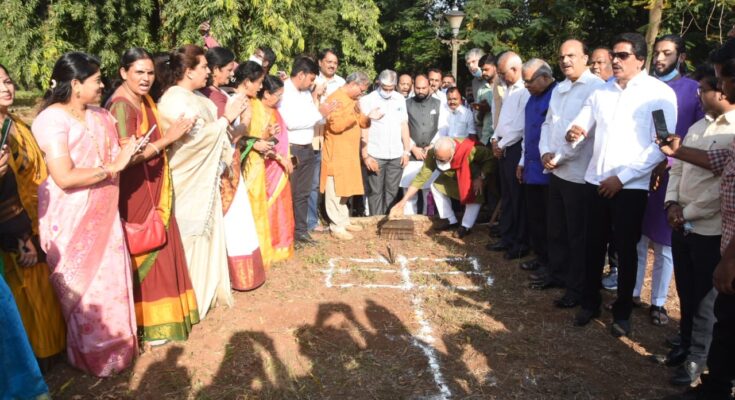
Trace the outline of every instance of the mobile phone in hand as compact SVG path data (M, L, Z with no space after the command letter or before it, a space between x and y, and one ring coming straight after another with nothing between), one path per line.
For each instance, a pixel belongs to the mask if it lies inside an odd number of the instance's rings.
M659 109L652 111L652 116L657 137L662 140L666 140L669 136L669 132L667 127L663 110Z
M138 152L150 137L152 133L155 129L157 126L157 124L154 124L149 130L143 138L143 139L139 141L137 145L136 144L135 152Z

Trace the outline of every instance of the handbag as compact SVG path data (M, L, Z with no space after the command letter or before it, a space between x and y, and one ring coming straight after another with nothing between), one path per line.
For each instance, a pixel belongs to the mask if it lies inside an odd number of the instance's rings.
M122 221L129 250L132 255L138 255L150 252L161 247L166 244L166 228L157 210L156 203L153 198L148 177L147 166L145 161L143 161L143 168L146 180L146 185L149 197L153 206L142 223L133 223Z

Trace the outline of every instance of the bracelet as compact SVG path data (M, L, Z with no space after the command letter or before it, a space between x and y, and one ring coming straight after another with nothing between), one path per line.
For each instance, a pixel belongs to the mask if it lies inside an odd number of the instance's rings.
M154 150L156 155L160 154L161 151L154 143L150 142L147 144L150 145Z
M104 165L100 165L100 167L105 174L105 179L112 179L112 172Z

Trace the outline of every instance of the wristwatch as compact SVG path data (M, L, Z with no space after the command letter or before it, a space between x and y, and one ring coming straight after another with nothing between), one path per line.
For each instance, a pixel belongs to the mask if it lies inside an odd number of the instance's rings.
M666 201L664 204L664 210L668 210L669 207L676 204L676 205L680 205L679 204L677 201L669 200L671 201Z

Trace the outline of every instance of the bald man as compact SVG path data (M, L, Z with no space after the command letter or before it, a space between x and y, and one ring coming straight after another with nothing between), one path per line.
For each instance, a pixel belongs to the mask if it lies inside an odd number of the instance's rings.
M398 81L397 91L407 99L413 96L413 78L408 74L401 74Z
M522 155L522 144L525 122L525 108L530 95L522 78L522 60L516 53L509 51L501 55L498 61L497 75L507 86L506 94L498 119L498 123L491 140L494 154L499 160L499 172L501 187L501 203L500 230L501 238L498 242L487 245L487 249L493 251L506 251L505 258L509 259L520 258L528 254L528 236L525 219L524 198L521 185L516 176L516 170Z
M572 308L579 304L584 287L585 259L585 231L586 217L584 211L585 182L584 175L593 151L592 141L585 141L572 148L565 139L569 121L576 117L582 105L592 93L602 87L606 83L587 68L588 57L583 43L572 39L564 42L559 50L559 66L566 79L559 84L552 94L545 120L541 128L539 148L543 165L550 178L549 184L548 223L547 231L548 239L548 268L544 276L545 282L563 284L566 290L564 295L553 302L555 306L561 308Z
M430 186L440 217L449 221L440 230L453 230L453 237L461 239L469 234L478 216L481 205L484 201L483 188L485 178L492 172L492 156L489 149L483 146L474 146L477 142L471 139L462 139L443 137L437 140L434 147L428 151L421 169L401 200L390 211L390 218L398 218L403 215L406 204L432 177L435 170L439 174L435 181ZM460 225L452 209L451 198L459 201L466 208Z
M612 54L610 49L605 47L599 47L594 50L590 58L590 71L606 82L613 79L612 58Z
M417 75L415 81L414 96L406 100L406 106L408 118L409 135L411 139L411 153L408 166L404 169L400 185L404 189L408 189L422 166L425 158L437 137L441 119L440 115L446 111L439 100L430 96L430 88L428 78L424 75ZM416 198L412 198L406 205L404 212L408 215L419 214L418 206ZM428 189L433 180L428 180L421 189L423 197L422 209L420 213L424 213L427 203Z

